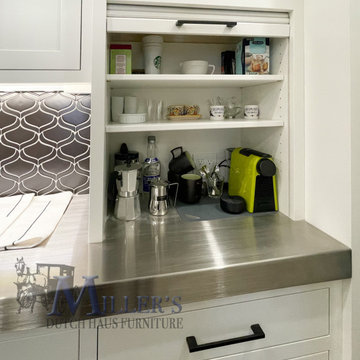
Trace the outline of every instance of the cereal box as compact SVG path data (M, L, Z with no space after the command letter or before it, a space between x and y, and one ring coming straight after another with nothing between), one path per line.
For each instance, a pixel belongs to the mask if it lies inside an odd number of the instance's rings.
M270 53L269 38L249 38L244 40L243 48L244 54L244 66L245 74L269 74L270 64Z

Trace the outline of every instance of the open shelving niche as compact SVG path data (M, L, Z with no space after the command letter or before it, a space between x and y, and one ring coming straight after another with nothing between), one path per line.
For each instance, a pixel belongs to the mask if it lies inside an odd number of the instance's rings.
M219 88L241 88L269 84L283 81L284 75L194 75L172 74L162 74L160 75L107 75L107 79L110 89L132 89L159 89L163 88L172 89L179 91L188 88L187 91L192 88L201 89L205 89L210 87ZM139 124L121 124L113 122L109 122L106 126L106 132L137 132L146 131L184 130L207 129L245 128L260 127L278 127L284 125L284 120L280 119L264 119L258 120L232 119L227 119L224 121L215 121L209 120L206 115L203 118L195 121L181 120L169 120L163 119L156 121L149 121Z
M139 151L141 162L146 155L147 135L155 135L157 139L158 152L162 167L161 176L167 178L168 163L171 158L170 150L178 146L182 146L197 158L209 156L219 162L225 158L225 150L230 147L250 147L272 154L277 167L279 210L289 217L289 146L288 65L289 37L279 37L271 39L271 75L220 75L220 53L225 50L233 50L240 38L215 37L216 43L209 42L209 37L187 35L180 37L170 37L170 43L164 35L162 75L106 75L104 128L105 138L105 176L102 181L102 198L105 203L108 174L112 171L114 163L113 156L119 149L122 142L126 142L129 149ZM203 120L189 121L160 120L139 124L120 124L111 122L110 96L125 96L128 95L140 98L163 99L166 105L175 104L196 104L200 106ZM208 99L217 96L226 98L234 96L239 98L241 104L258 104L260 109L260 119L255 121L236 119L221 121L208 121ZM107 47L111 43L130 43L132 47L133 68L143 68L141 38L146 35L120 33L107 33ZM179 62L191 59L206 59L210 64L214 64L217 70L214 75L180 75ZM202 38L206 39L205 43L200 42Z
M111 96L136 96L140 99L163 99L166 105L175 104L199 104L203 119L194 121L181 121L167 120L149 121L139 124L122 124L111 122L111 112L109 111L105 130L107 134L108 146L109 172L113 165L112 158L122 142L126 142L131 150L139 150L141 159L146 156L147 135L156 135L160 159L162 163L162 177L167 178L167 165L171 157L170 150L177 146L182 146L197 158L208 154L217 161L223 161L226 147L249 146L272 154L278 168L279 208L283 213L288 214L288 185L287 174L288 152L284 151L288 145L288 110L287 81L288 63L287 59L288 38L271 39L271 75L220 75L220 52L234 48L239 39L228 40L224 43L192 43L190 35L188 42L169 43L163 43L163 55L162 70L165 74L155 75L134 74L130 75L116 75L110 74L106 76L109 104ZM242 104L259 104L261 114L259 120L236 119L220 121L212 121L208 119L208 99L216 96L225 97L238 97ZM217 67L216 73L212 75L189 75L179 74L179 62L193 58L206 59ZM121 34L121 43L131 43L133 51L133 68L142 68L142 50L139 36L135 42L127 41L126 34ZM118 34L110 34L108 42L113 43L120 39ZM133 35L128 37L133 40Z

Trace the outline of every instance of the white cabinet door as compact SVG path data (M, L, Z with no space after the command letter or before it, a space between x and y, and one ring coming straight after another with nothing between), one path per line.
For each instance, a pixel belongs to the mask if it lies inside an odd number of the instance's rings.
M79 349L78 343L79 339L79 330L65 330L65 331L58 329L42 329L38 330L33 330L26 332L14 333L6 339L1 340L8 335L0 336L0 358L4 360L17 359L56 360L77 360Z
M0 0L0 70L80 70L81 32L81 0Z

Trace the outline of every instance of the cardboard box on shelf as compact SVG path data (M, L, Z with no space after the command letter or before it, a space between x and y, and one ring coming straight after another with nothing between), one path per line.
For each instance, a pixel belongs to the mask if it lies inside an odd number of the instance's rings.
M110 68L109 70L110 74L132 74L131 56L132 52L131 45L111 44L110 47Z
M246 38L242 40L237 44L236 49L236 73L239 74L251 75L256 74L270 74L270 53L269 38L262 38Z

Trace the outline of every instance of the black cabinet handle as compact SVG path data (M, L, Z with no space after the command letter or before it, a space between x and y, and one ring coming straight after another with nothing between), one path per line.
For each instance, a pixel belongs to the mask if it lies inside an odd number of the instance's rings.
M177 20L176 25L177 26L179 27L185 24L197 24L216 25L227 25L225 26L231 28L237 25L237 22L223 21L206 21L188 20Z
M197 344L196 337L192 336L187 337L186 339L190 353L200 351L206 350L219 347L255 340L265 338L265 334L259 324L250 325L253 332L253 334L235 338L224 340L212 342L204 344Z

